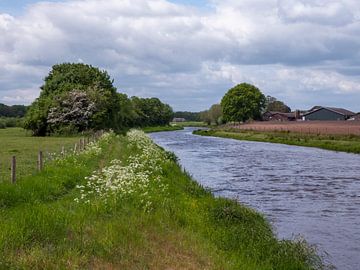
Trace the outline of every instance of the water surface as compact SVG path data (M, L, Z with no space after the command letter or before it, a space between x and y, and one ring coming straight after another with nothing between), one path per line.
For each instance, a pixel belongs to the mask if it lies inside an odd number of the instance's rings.
M267 143L242 141L220 138L196 136L192 134L193 128L187 128L181 131L156 133L150 134L154 141L166 149L172 151L179 157L181 165L201 184L211 189L215 195L233 198L264 213L272 223L279 238L292 238L300 234L309 242L317 245L320 249L329 253L329 260L340 270L360 270L360 155L350 154L310 148Z

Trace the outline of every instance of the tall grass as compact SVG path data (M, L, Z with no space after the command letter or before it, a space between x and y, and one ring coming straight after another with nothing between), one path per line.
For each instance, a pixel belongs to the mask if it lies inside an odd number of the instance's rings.
M132 131L127 137L111 135L98 143L101 150L68 157L47 166L44 172L37 175L27 177L16 185L0 184L0 268L11 269L257 269L322 269L321 261L312 249L303 242L281 241L276 239L267 220L260 214L231 200L216 198L208 191L200 186L176 164L175 156L157 147L142 132Z

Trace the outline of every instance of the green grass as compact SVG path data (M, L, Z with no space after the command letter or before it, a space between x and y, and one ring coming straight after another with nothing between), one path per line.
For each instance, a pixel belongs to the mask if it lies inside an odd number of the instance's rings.
M141 129L146 133L160 132L167 131L171 131L182 130L183 128L184 127L174 126L157 126L153 127L145 127Z
M278 143L292 145L321 148L328 150L339 151L353 153L360 153L360 137L352 135L345 136L335 135L319 135L305 134L286 132L265 132L225 130L218 129L220 130L214 130L202 131L204 130L195 131L194 134L205 136L210 136L243 140L265 142Z
M16 185L0 184L0 269L238 269L251 269L255 270L270 269L288 270L295 269L320 269L321 265L317 256L302 242L279 241L275 237L267 220L260 214L231 200L217 198L196 183L174 162L162 162L162 172L159 176L167 187L167 193L157 192L156 188L149 190L153 205L151 211L146 211L137 203L143 198L136 195L106 203L100 198L94 197L91 205L75 203L73 199L80 196L79 190L74 186L85 183L85 177L91 175L93 171L108 166L113 159L119 159L126 165L129 156L139 153L140 149L129 146L127 137L113 137L109 143L102 143L101 155L91 156L68 157L60 165L50 164L39 174L26 177Z
M17 179L21 180L25 176L30 175L36 172L37 164L37 157L39 150L43 151L45 156L47 152L53 153L54 152L60 152L63 145L68 150L73 147L76 142L78 142L79 138L73 137L34 137L28 132L21 128L7 128L5 129L0 129L0 183L5 181L10 181L10 173L11 157L15 155L17 159Z
M186 122L172 122L171 125L182 127L208 127L207 123L203 122L197 122L190 121Z

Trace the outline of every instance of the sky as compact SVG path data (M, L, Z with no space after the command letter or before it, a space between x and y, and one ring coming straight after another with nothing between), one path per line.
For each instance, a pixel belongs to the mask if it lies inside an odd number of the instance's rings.
M220 101L223 95L232 87L243 82L254 84L266 95L271 95L283 101L293 109L308 109L315 105L342 107L358 112L360 108L360 2L356 0L142 0L70 0L64 1L0 0L0 103L10 104L30 104L38 97L43 80L54 64L65 62L82 62L107 70L119 92L142 97L158 97L176 110L201 111Z

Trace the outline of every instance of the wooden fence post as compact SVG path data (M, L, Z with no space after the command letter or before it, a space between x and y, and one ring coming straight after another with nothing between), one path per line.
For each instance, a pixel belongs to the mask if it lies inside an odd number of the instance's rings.
M11 181L14 185L16 182L16 157L14 156L12 156L11 169Z
M41 151L39 151L38 156L38 170L40 173L43 169L43 152Z
M61 150L61 154L64 158L65 154L65 148L66 147L62 146Z
M74 148L74 153L78 152L77 151L77 147L78 149L77 143L75 143Z

